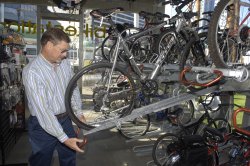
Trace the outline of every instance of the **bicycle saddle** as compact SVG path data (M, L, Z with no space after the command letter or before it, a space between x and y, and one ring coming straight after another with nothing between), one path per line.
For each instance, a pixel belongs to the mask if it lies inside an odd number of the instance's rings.
M207 12L203 12L202 15L206 15L211 16L213 12L214 11L205 11Z
M148 16L153 16L153 14L145 11L140 11L139 14L139 16L144 17L144 18Z
M159 18L161 19L165 18L169 18L171 17L167 14L164 14L160 12L156 12L154 15Z
M116 7L118 8L103 9L100 9L92 10L90 13L91 16L95 18L107 17L114 13L124 11L124 9L120 7Z

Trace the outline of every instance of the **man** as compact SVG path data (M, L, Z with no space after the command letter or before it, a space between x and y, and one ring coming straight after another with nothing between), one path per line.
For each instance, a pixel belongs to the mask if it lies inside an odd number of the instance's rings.
M30 166L47 166L51 165L52 156L55 149L57 150L59 157L60 166L75 166L76 158L76 152L84 152L77 145L78 142L82 142L84 140L77 139L70 119L67 115L64 103L64 96L67 85L73 74L72 70L71 70L69 61L65 58L69 47L70 39L66 33L59 29L55 28L50 28L42 35L41 42L41 52L39 56L25 67L23 71L23 82L28 101L28 106L31 115L28 121L29 139L32 149L32 153L29 159ZM75 90L73 97L74 102L79 109L81 107L81 103L79 91Z

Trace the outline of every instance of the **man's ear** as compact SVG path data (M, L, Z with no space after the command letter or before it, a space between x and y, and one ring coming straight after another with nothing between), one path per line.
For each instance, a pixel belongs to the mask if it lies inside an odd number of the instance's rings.
M51 48L55 45L50 41L49 40L46 44L46 46L49 48Z

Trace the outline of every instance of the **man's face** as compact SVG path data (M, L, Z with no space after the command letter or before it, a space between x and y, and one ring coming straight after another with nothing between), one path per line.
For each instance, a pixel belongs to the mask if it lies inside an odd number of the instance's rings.
M61 63L62 60L66 58L69 47L69 44L67 42L63 41L60 42L55 45L52 43L51 42L49 43L48 52L49 53L47 59L52 63L57 63L57 64Z

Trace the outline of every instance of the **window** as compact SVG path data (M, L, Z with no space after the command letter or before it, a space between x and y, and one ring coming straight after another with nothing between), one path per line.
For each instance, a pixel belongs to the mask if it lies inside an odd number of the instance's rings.
M36 55L37 53L36 54L36 49L34 48L26 48L27 55Z

